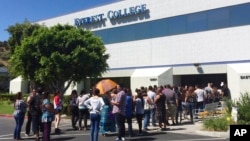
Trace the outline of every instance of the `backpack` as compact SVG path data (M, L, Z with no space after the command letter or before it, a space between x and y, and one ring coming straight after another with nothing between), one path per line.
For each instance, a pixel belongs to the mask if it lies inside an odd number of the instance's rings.
M33 96L30 101L29 108L32 115L40 115L42 112L41 107L42 103L42 99L41 96L37 95L35 96Z

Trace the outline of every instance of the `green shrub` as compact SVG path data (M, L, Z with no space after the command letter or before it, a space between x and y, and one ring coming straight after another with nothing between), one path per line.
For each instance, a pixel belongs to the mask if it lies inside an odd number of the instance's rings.
M231 117L226 114L220 117L212 118L211 118L204 120L203 124L203 128L206 130L213 131L226 131L228 130L230 125L232 122L232 121Z
M1 107L0 114L12 114L13 112L13 105L16 95L14 94L0 94L0 105ZM62 111L62 113L68 115L68 116L70 115L70 111L68 107L69 103L69 97L68 95L64 95L63 98L63 107L64 107ZM23 98L26 102L26 100L28 96L28 94L23 94ZM53 97L51 94L51 101L53 104Z
M230 125L230 124L249 125L250 125L250 94L248 93L243 93L245 94L241 94L239 98L234 101L232 101L228 99L222 99L226 102L226 106L224 115L220 117L216 118L211 118L203 121L203 127L205 130L216 131L227 131ZM237 123L234 122L231 115L232 109L232 107L236 107L238 111L237 119Z
M247 91L246 93L242 94L242 92L239 98L233 102L233 106L237 107L238 111L238 120L237 124L244 125L250 125L250 109L249 111L250 107L250 95Z

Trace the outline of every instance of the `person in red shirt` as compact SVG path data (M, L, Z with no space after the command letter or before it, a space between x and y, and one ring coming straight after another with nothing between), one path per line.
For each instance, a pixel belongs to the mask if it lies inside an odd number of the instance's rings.
M59 125L61 118L60 114L62 110L62 103L61 92L58 90L57 90L54 95L54 99L53 101L55 113L55 125L54 123L55 127L55 133L58 134L59 134L61 130L59 129Z

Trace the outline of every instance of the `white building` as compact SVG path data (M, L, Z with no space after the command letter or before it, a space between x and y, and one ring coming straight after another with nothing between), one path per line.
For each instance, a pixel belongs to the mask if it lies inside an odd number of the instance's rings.
M67 24L84 27L87 30L91 30L97 35L101 37L110 56L108 62L110 69L107 73L102 75L105 78L113 78L118 81L122 81L134 90L140 86L159 85L171 84L180 85L193 85L197 83L204 84L211 82L218 86L222 82L227 82L232 94L232 98L236 98L242 93L250 91L250 51L248 51L250 44L250 0L208 0L204 1L196 0L126 0L61 16L37 22L51 27L58 23L63 24Z

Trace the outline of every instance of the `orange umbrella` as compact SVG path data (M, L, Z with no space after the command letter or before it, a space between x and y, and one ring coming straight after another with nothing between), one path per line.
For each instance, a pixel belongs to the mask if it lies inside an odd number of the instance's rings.
M104 94L109 91L116 87L118 84L112 80L110 79L104 79L100 81L95 85L97 86L94 86L100 90L100 94Z

